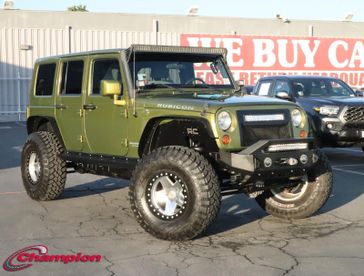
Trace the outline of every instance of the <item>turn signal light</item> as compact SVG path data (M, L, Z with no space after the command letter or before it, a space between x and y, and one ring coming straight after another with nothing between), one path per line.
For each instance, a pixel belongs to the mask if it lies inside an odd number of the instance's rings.
M307 138L308 134L305 130L301 130L299 133L300 138Z
M224 145L228 145L231 141L231 139L229 135L224 135L222 138L222 142Z

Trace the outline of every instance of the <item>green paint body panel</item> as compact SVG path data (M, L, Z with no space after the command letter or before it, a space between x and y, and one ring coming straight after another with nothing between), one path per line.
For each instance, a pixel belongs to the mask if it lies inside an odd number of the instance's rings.
M239 128L236 115L238 110L263 110L284 109L292 110L297 108L302 109L293 103L276 99L251 96L234 96L226 98L204 95L195 89L186 90L185 94L169 92L165 89L155 90L148 94L137 95L135 99L135 108L132 89L126 80L131 76L122 57L126 55L126 50L121 49L74 54L50 58L43 58L36 62L27 114L28 118L35 116L55 118L67 151L71 151L129 157L134 158L139 158L138 151L140 140L149 121L158 118L194 118L206 121L210 127L219 149L223 151L235 151L242 150ZM92 77L92 64L95 59L105 59L114 58L119 60L122 79L122 94L119 98L125 101L124 106L116 105L113 98L96 95L91 95ZM62 62L70 60L80 60L84 60L84 69L82 95L73 96L65 96L60 94ZM35 96L35 81L39 64L53 63L57 63L56 75L53 96ZM217 114L222 110L229 112L232 117L232 126L226 133L217 126ZM299 133L302 129L308 132L307 118L305 125L301 128L292 126L294 137L299 138ZM231 137L231 143L227 145L222 145L221 138L227 134ZM97 106L95 110L86 110L82 107L89 104ZM66 109L56 109L57 106L66 106Z

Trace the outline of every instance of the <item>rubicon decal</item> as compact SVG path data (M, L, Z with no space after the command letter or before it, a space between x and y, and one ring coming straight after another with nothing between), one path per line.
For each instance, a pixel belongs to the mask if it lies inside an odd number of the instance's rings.
M88 255L81 253L71 255L59 254L48 254L48 250L47 246L43 245L33 245L22 249L17 251L9 256L5 261L3 265L3 269L7 271L12 272L16 271L23 270L30 267L34 264L41 263L61 263L66 264L82 262L83 263L87 263L100 262L103 256L99 255Z

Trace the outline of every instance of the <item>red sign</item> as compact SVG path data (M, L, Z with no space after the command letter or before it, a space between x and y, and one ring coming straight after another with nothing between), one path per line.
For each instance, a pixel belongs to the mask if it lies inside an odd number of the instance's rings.
M265 76L286 74L287 75L316 75L337 77L343 80L352 86L359 87L364 87L364 39L335 38L295 37L281 37L218 35L188 34L181 34L181 46L210 47L222 47L228 49L227 61L236 79L245 80L246 84L255 84L259 78Z

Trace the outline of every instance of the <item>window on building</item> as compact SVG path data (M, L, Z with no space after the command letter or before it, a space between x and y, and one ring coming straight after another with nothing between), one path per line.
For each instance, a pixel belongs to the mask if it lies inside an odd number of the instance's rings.
M37 76L36 85L36 89L35 94L38 96L49 96L53 94L54 80L56 68L56 64L52 63L53 64L43 64L39 65Z

